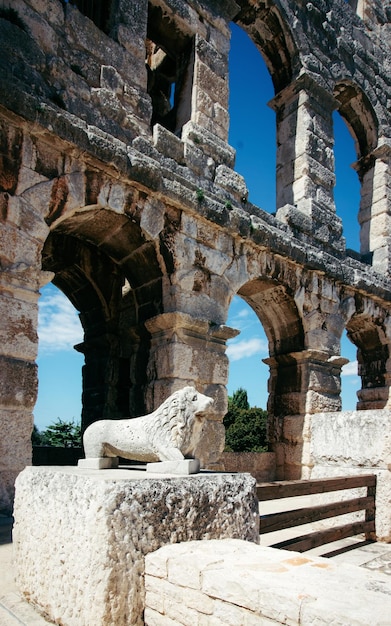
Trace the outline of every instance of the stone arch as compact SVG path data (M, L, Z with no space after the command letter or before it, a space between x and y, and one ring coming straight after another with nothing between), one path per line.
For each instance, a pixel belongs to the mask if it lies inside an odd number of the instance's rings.
M84 341L76 348L85 355L85 365L83 369L83 404L82 423L84 427L96 419L106 416L117 417L143 412L145 408L146 365L149 352L149 337L144 327L145 320L160 313L162 305L162 273L156 254L154 243L147 240L140 227L127 217L93 205L77 211L62 219L52 228L44 247L42 257L42 270L54 272L53 283L62 290L79 312L84 332Z
M354 165L361 184L361 195L358 219L360 226L360 252L364 261L371 264L382 271L389 272L388 249L388 210L387 203L383 201L386 192L382 195L383 178L388 166L388 154L379 149L379 124L376 112L367 94L353 82L345 80L336 83L334 90L335 97L339 105L338 110L345 121L355 141L357 156L357 161Z
M366 157L376 148L378 139L378 123L376 115L368 96L352 81L348 80L344 80L336 83L334 89L334 96L338 103L338 110L348 126L355 141L358 160Z
M387 408L389 404L391 372L390 349L390 341L388 328L389 322L388 316L384 311L378 310L364 302L361 298L356 296L356 310L347 323L347 336L357 348L358 372L362 382L361 389L358 394L357 410L373 410Z
M265 277L251 280L241 286L237 293L255 312L263 326L268 340L270 357L266 361L270 368L268 410L271 416L276 417L299 413L299 406L293 406L291 401L295 402L299 399L302 388L302 370L295 356L304 350L304 331L300 316L292 295L286 287L279 281Z
M278 2L273 3L267 2L259 2L255 5L243 0L240 3L241 9L234 21L246 31L260 51L264 58L271 75L276 94L290 84L299 64L298 51L288 25L288 20L284 20L283 11Z

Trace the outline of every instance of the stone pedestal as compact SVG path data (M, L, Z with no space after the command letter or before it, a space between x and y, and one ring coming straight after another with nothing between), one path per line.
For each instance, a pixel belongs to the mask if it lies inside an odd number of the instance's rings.
M143 625L144 595L144 556L166 544L202 539L238 538L258 543L258 514L254 480L249 474L201 473L184 477L161 475L126 469L99 470L64 467L27 467L19 476L16 483L14 542L17 584L25 597L54 622L67 626Z

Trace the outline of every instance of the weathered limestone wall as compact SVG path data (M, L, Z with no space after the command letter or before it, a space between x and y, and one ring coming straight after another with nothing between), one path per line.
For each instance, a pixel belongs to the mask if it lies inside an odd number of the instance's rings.
M40 286L52 280L79 310L85 338L78 348L84 355L82 425L107 417L117 418L150 412L175 390L190 383L215 399L215 414L206 425L199 453L203 465L216 469L225 443L222 421L227 405L228 362L225 342L236 333L225 326L231 299L238 293L256 312L268 338L270 439L277 453L277 477L285 478L302 476L301 449L294 444L306 415L340 410L341 336L345 330L356 347L362 384L357 409L386 409L390 404L391 349L391 214L390 23L390 1L372 0L259 1L171 0L121 0L91 3L32 0L0 0L0 225L1 229L0 276L0 381L1 509L11 512L14 476L31 460L30 435L37 389L37 306ZM228 143L228 60L231 19L248 32L266 60L275 89L277 152L277 214L269 214L249 202L245 179L234 171L235 151ZM361 234L361 251L347 252L334 196L333 113L337 109L355 138L362 202L350 212L358 216Z
M164 547L146 556L146 599L145 626L178 626L184 624L243 625L274 624L327 625L331 623L380 626L387 623L391 609L389 577L385 574L334 562L324 558L308 557L290 552L255 545L235 540L195 542Z
M390 507L391 491L391 413L387 409L377 411L363 411L334 413L321 413L312 416L309 425L309 444L308 457L303 460L303 464L310 466L310 477L315 478L362 474L375 474L377 478L376 501L376 533L378 538L383 541L391 542L391 512Z
M267 482L275 480L276 468L276 464L275 453L271 452L256 453L254 452L243 452L239 453L235 452L224 452L222 456L222 461L225 471L232 472L248 472L255 478L257 482Z
M250 475L201 474L184 477L171 477L130 470L82 470L74 468L29 467L19 475L16 485L14 540L16 579L21 593L52 621L67 626L143 625L144 595L144 559L147 554L168 543L185 542L193 540L235 538L253 542L259 542L259 521L254 479Z

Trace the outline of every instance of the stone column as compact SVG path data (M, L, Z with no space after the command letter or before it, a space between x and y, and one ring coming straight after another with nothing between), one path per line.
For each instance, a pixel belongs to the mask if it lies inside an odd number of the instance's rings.
M97 337L86 337L84 342L76 346L77 351L85 355L85 363L83 367L83 397L82 420L83 431L90 424L99 419L114 419L124 416L119 407L118 400L119 360L118 354L119 348L118 335L107 332Z
M6 273L0 277L0 315L1 319L0 342L0 456L0 512L10 515L12 511L15 479L19 472L32 463L31 435L33 427L33 411L37 396L38 382L36 359L38 343L37 332L38 310L38 293L27 288L23 283L23 277Z
M32 462L31 434L33 427L33 411L37 395L38 381L36 360L38 349L38 338L37 333L40 278L43 284L51 279L52 274L41 273L41 256L42 244L49 231L37 208L38 199L42 204L41 189L37 183L38 177L33 170L31 144L21 131L6 120L0 124L0 328L0 512L11 514L15 478L24 467Z
M376 410L390 408L391 406L390 390L391 384L391 371L390 344L385 344L375 349L363 354L363 350L359 348L357 352L358 360L358 373L361 378L362 386L358 393L357 410Z
M271 417L269 424L269 439L276 453L277 479L294 479L306 477L306 469L310 463L310 443L308 425L311 414L341 410L341 401L340 397L341 383L340 377L342 367L347 361L344 357L332 356L325 352L309 349L304 351L275 356L264 360L270 367L268 412Z
M205 423L197 454L203 467L216 468L224 446L225 433L222 421L227 409L226 385L228 381L228 358L225 353L227 339L237 335L239 332L224 325L212 324L205 320L198 319L184 313L166 313L149 320L145 324L147 329L151 334L151 347L147 375L149 382L146 405L149 411L158 406L174 391L188 385L193 385L201 392L214 398L213 417Z
M345 246L342 236L342 222L336 215L333 191L335 183L333 143L333 125L332 114L337 105L335 98L317 84L308 75L303 75L276 96L269 104L276 111L277 121L277 217L290 225L294 232L308 238L312 238L335 251L342 251Z
M391 139L383 141L371 154L360 160L355 164L355 168L358 173L361 183L361 196L359 216L360 229L360 252L376 270L389 275L391 271Z

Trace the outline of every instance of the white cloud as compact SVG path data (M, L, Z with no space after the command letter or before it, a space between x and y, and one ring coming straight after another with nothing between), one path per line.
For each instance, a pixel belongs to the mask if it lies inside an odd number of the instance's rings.
M251 312L249 308L249 307L245 308L242 308L239 312L238 310L237 317L240 318L245 318L249 316Z
M357 367L358 369L358 364L357 360L348 363L342 367L342 370L341 375L344 376L357 376L358 374Z
M80 343L83 339L83 330L77 312L67 298L59 291L54 292L50 290L42 296L39 302L39 315L38 330L40 351L47 352L68 351L72 351L75 344Z
M230 360L235 361L250 357L256 354L261 353L265 353L266 349L266 342L257 337L246 340L238 341L229 344L227 348L227 354Z

